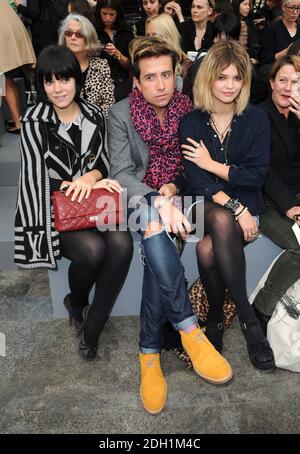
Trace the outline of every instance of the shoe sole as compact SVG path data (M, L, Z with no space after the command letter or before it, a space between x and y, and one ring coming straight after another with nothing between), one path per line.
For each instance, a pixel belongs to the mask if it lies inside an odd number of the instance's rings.
M272 365L271 367L266 365L266 367L257 367L259 366L254 364L250 361L254 369L262 371L268 373L268 372L271 373L275 372L276 368L276 365Z
M165 406L167 400L167 396L168 388L166 384L166 397L164 402L161 408L157 410L153 411L148 409L147 408L144 403L140 389L140 397L144 410L148 413L152 415L156 415L161 413L163 410Z
M222 355L222 358L226 363L230 369L230 373L225 377L224 377L221 379L214 379L210 377L207 376L196 369L194 365L192 360L191 360L193 368L197 375L201 377L204 380L212 384L219 385L225 384L231 380L233 376L233 372L230 365ZM187 350L188 350L186 347L184 342L182 342L182 344L188 356L189 356ZM212 344L208 341L209 344L215 349Z
M94 356L85 356L83 352L82 351L81 349L80 351L80 345L78 351L78 352L81 359L85 361L86 362L90 362L94 361L97 357L97 351Z
M229 375L221 379L217 380L207 376L202 373L201 373L193 366L194 371L196 372L198 376L199 376L204 380L212 384L220 385L229 382L233 377L233 371L231 370Z

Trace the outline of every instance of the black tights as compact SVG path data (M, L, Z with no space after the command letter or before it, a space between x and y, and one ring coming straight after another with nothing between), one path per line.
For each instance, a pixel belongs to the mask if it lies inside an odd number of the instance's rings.
M207 322L212 324L223 322L223 314L224 296L225 288L228 288L231 295L236 304L237 311L240 321L246 323L256 320L253 309L248 300L246 288L246 283L245 262L243 233L238 223L233 219L232 215L223 208L213 203L205 203L204 208L204 230L205 234L203 240L199 241L196 247L199 272L209 301L209 310Z
M60 240L61 248L61 255L72 261L69 270L69 283L71 294L71 301L75 311L81 315L82 309L87 305L90 291L95 283L95 294L91 305L88 314L84 338L85 342L90 345L96 344L112 309L113 305L127 275L133 252L132 239L130 232L109 231L101 232L94 230L81 230L83 231L66 232L61 234Z

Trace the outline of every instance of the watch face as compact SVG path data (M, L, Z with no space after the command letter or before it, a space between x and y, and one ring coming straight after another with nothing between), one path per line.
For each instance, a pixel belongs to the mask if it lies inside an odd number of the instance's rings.
M232 209L233 212L235 213L240 206L240 203L235 201L233 204Z
M238 208L240 207L240 203L239 202L235 202L233 206L234 211Z
M240 207L240 203L236 200L230 199L225 205L225 206L230 212L234 214L239 207Z

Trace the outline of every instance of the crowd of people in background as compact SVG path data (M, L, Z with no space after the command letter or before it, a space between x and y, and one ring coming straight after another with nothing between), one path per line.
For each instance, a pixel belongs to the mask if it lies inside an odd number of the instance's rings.
M152 414L162 411L167 398L167 386L160 364L160 352L163 345L163 326L167 321L176 330L197 374L205 380L217 384L228 382L234 373L222 354L223 342L223 309L225 289L229 291L235 302L242 332L245 338L252 366L261 370L274 370L274 356L266 336L266 327L278 301L300 275L299 246L291 230L292 223L300 224L300 0L268 0L259 3L248 0L191 0L189 13L185 18L186 6L178 0L139 0L140 17L136 20L126 17L121 0L0 0L0 71L6 75L6 100L11 116L6 132L21 135L21 156L28 171L21 174L16 221L16 262L23 266L55 267L60 255L70 259L69 292L63 302L81 335L79 350L82 357L89 361L96 358L99 337L126 276L132 255L131 232L107 232L83 231L58 234L51 223L50 194L68 185L67 195L76 198L88 196L93 188L106 187L118 192L127 189L129 197L142 197L134 209L139 212L144 270L140 333L141 399L145 409ZM179 235L183 240L191 231L190 220L169 201L177 195L204 196L204 236L195 244L199 273L208 297L209 307L205 334L199 327L189 299L182 265L172 238ZM261 231L285 251L275 263L267 280L251 307L246 291L244 247L259 236ZM21 115L19 95L14 80L22 74L31 91L34 83L39 102ZM32 257L32 244L27 241L28 230L39 236L44 255L43 264ZM81 136L89 136L94 148L93 155L85 138L86 150L81 150ZM88 305L89 291L95 283L96 289L92 304ZM40 159L43 171L39 174L31 166ZM43 149L45 142L52 152L44 156ZM35 174L34 186L28 179ZM32 72L37 67L35 80ZM112 275L114 283L108 286Z
M192 87L196 72L204 55L218 39L227 38L239 41L246 49L253 65L254 92L251 101L255 103L263 101L267 97L268 73L274 61L290 52L297 54L300 40L299 9L299 0L267 0L263 2L253 2L245 0L194 0L190 2L189 16L184 17L183 12L188 10L185 2L182 6L179 0L138 0L140 19L126 19L121 0L47 0L43 2L39 0L11 0L10 5L22 20L31 39L36 58L45 46L59 42L76 50L77 58L81 59L81 67L85 67L84 77L88 86L84 91L84 96L90 101L102 106L106 116L109 105L127 97L132 88L132 75L129 70L129 53L130 43L135 36L154 35L165 41L179 53L180 59L177 70L177 88L192 97ZM20 30L20 23L18 28L14 25L9 32L14 36L15 47L8 57L12 62L4 62L2 71L7 75L7 100L12 119L7 131L11 133L20 133L20 102L13 78L24 73L26 82L29 76L24 64L16 65L22 59L15 58L15 54L21 54L19 46L24 33L27 39L26 29ZM85 17L76 28L84 27L88 36L73 35L64 40L61 33L62 23L70 13ZM85 49L85 55L77 49L79 40ZM7 18L16 24L17 19L10 13ZM98 86L97 71L102 74L101 81ZM2 8L6 8L7 0L2 0ZM112 96L110 79L114 86ZM95 89L98 93L90 94Z

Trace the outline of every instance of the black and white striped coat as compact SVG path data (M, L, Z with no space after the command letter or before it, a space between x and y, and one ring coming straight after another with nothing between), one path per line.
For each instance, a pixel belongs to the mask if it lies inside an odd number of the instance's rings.
M60 256L59 233L54 229L53 216L50 195L50 178L56 178L64 180L72 180L71 160L65 157L76 152L73 142L58 118L52 106L44 103L40 103L28 109L22 119L21 142L21 163L15 221L15 263L22 267L29 268L41 267L56 268L56 261ZM99 108L81 99L79 103L82 116L82 140L80 153L81 167L82 174L94 169L99 169L104 179L107 175L109 167L105 146L106 140L106 127L103 115Z

